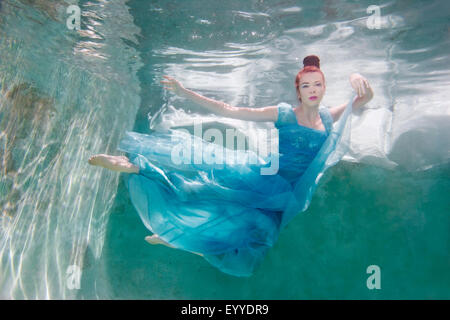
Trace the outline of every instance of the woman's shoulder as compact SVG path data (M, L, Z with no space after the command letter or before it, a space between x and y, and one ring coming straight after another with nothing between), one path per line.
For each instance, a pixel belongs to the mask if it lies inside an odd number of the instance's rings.
M320 112L328 117L328 116L331 117L331 111L330 113L331 108L327 106L324 105L320 105L319 108L319 112Z
M277 105L278 108L292 108L292 105L286 102L279 102Z
M319 107L319 111L321 115L322 121L327 131L331 131L333 127L333 118L330 112L330 107L328 107L324 105L320 105Z
M275 126L279 126L284 124L291 123L295 121L295 116L292 109L293 109L292 105L286 102L281 102L277 104L277 108L278 112L277 121L275 122Z

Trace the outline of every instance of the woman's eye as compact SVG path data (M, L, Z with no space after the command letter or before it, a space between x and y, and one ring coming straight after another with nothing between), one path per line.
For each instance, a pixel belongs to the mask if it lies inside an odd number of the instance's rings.
M322 85L319 83L316 85L320 87Z
M308 86L307 85L303 85L302 88L307 88Z

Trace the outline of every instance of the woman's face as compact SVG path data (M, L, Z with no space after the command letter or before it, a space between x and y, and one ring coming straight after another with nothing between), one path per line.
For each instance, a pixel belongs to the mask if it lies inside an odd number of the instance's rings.
M312 73L307 73L302 76L300 80L299 86L299 90L300 96L302 103L310 106L314 106L319 105L325 93L325 85L322 76L319 72L310 72Z

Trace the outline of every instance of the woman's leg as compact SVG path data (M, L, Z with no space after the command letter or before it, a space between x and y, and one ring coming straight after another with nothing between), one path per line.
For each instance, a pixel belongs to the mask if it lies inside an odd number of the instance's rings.
M91 157L88 159L89 164L103 167L113 171L131 173L139 173L139 167L136 166L129 162L128 158L124 156L115 156L103 154L99 154Z
M128 158L124 156L114 156L103 154L98 154L100 155L95 155L89 158L88 162L92 165L100 166L114 171L132 173L139 173L139 167L136 166L129 162ZM151 244L161 244L172 248L176 248L158 237L155 233L154 235L145 237L145 240ZM191 252L198 255L203 256L203 254L195 252Z

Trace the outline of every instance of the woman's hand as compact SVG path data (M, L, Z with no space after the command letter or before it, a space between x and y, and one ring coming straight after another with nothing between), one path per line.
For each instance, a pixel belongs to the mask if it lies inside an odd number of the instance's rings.
M350 76L350 82L353 88L360 98L366 96L371 96L373 93L371 88L367 79L361 75L356 73L355 73Z
M185 88L183 86L179 81L171 77L167 76L162 76L168 81L159 81L165 85L167 85L163 88L174 92L175 94L180 95L182 94Z
M363 106L370 101L373 97L373 93L372 89L369 84L368 80L361 75L356 73L350 76L350 81L353 88L358 95L353 102L353 109L355 109L359 108Z

